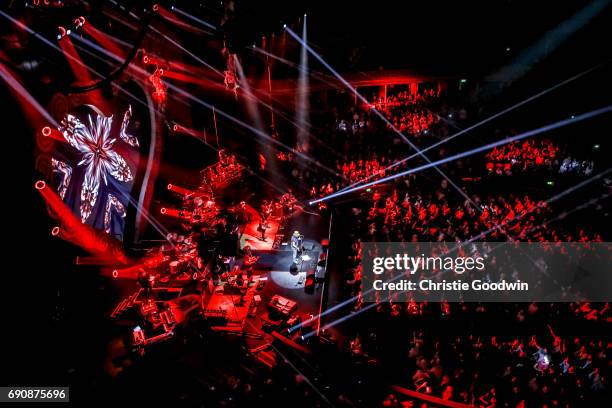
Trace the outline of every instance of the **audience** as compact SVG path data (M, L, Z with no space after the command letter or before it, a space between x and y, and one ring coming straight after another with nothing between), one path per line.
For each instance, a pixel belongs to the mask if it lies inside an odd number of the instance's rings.
M558 158L559 148L550 141L546 139L541 140L531 139L526 139L528 140L513 142L502 146L496 147L485 155L487 162L486 167L488 172L494 172L497 174L517 172L524 172L542 167L551 168L558 165Z
M390 381L421 393L480 407L568 406L572 404L588 404L603 393L608 386L611 346L607 340L568 330L573 325L606 325L612 322L609 305L587 303L547 304L502 303L498 304L412 302L405 303L380 302L359 316L368 322L352 329L343 327L343 335L349 336L348 353L354 361L381 361L390 372ZM523 185L502 189L487 174L506 175L509 187L516 176L546 169L546 174L569 173L587 176L593 172L593 161L571 159L572 147L546 139L530 138L502 146L464 161L456 161L454 178L490 181L470 185L464 196L455 192L447 181L434 180L435 173L412 175L347 196L348 206L335 206L334 220L346 219L343 241L333 246L339 256L346 257L343 285L343 299L352 298L353 313L365 309L361 291L361 242L460 242L475 238L488 241L555 242L603 242L603 231L592 225L576 225L558 216L565 208L559 203L546 201L554 194L546 188ZM332 105L332 114L315 118L317 142L298 151L314 156L336 176L314 166L296 166L297 156L282 153L279 158L292 178L308 187L304 198L313 199L326 196L365 179L376 180L424 163L420 158L386 169L392 164L414 153L389 126L372 111L377 108L405 137L418 138L419 146L427 146L470 124L461 123L471 112L459 104L450 107L445 94L428 89L415 94L404 90L374 97L370 106L357 106L339 101ZM447 325L464 321L467 328L483 321L477 333L432 329L431 322ZM443 157L470 148L462 142L427 152L430 157ZM381 406L399 407L406 398L396 394L386 394L378 401ZM396 347L388 347L389 335L407 329L411 335ZM512 335L499 326L500 321L511 322ZM511 129L498 129L497 134L512 134ZM472 139L469 143L482 145L483 141ZM323 201L318 209L325 210L327 205Z

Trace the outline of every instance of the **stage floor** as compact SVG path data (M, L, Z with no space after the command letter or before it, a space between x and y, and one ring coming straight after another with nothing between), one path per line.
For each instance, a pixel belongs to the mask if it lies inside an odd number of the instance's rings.
M240 238L240 248L243 249L248 245L254 250L272 250L276 235L283 232L281 230L282 226L280 221L280 217L271 217L268 222L269 227L266 231L264 240L261 239L261 232L258 230L260 217L258 212L254 208L247 204L248 219L250 220L245 225Z
M259 256L259 260L254 266L254 274L266 281L262 289L256 293L261 297L261 302L257 308L256 312L247 317L244 326L245 333L255 334L264 334L263 338L247 336L245 341L250 350L272 342L272 337L262 331L262 324L268 317L270 299L276 294L296 302L298 306L296 313L302 316L313 316L318 314L323 304L324 288L324 281L315 283L314 289L308 292L305 289L306 277L309 269L316 269L317 262L322 251L321 240L329 236L330 220L321 216L303 211L288 220L284 231L286 232L280 246L277 250L253 250L254 255ZM306 250L303 261L297 268L293 265L292 252L289 246L289 239L294 230L300 231L305 237L304 244Z
M202 288L203 313L217 311L227 317L227 323L216 322L211 316L211 327L218 331L245 337L246 346L250 349L272 343L272 336L262 330L262 325L268 318L269 310L268 305L273 296L278 295L298 303L296 312L303 320L318 315L326 303L323 298L326 292L324 279L317 279L313 288L305 289L308 273L316 271L318 261L322 250L321 241L329 237L330 219L302 210L297 211L281 225L279 219L272 219L270 222L274 235L279 235L277 248L273 248L273 234L269 234L266 242L260 241L253 235L258 225L259 217L256 211L249 206L250 221L244 227L241 239L241 246L251 245L253 255L259 258L253 267L253 280L242 300L240 294L226 290L213 293L206 288ZM289 241L291 236L296 230L305 236L303 261L296 266L293 262ZM114 279L118 293L128 296L138 285L134 279ZM244 270L240 259L236 265Z

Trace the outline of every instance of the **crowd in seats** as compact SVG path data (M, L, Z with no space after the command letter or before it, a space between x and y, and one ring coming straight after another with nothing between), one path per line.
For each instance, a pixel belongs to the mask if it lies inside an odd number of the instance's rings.
M367 179L369 181L377 180L394 171L405 168L405 166L398 165L390 172L384 170L398 159L389 159L385 157L377 158L377 154L373 154L364 159L360 158L341 163L336 161L335 169L340 177L333 178L322 176L318 179L313 179L309 189L308 198L313 199L326 196L338 191L347 186Z
M574 174L583 175L587 176L592 174L594 169L594 160L587 160L579 161L578 159L568 156L562 160L559 170L559 174Z
M609 305L584 303L540 304L504 303L502 314L497 306L474 303L456 304L417 302L407 303L381 303L361 314L373 322L388 320L393 323L381 330L376 324L369 325L350 342L353 355L376 359L386 351L409 356L408 365L398 367L404 370L397 378L406 380L403 385L412 390L481 407L526 407L530 401L537 406L568 406L573 401L586 401L607 386L609 377L610 346L601 335L595 341L585 335L560 333L571 322L612 323L612 316ZM345 197L350 209L335 207L348 221L343 230L341 243L336 243L334 250L343 256L343 299L353 298L352 312L362 312L368 304L363 302L361 291L361 242L458 242L481 236L480 240L505 242L510 239L525 242L603 242L602 234L590 225L577 225L570 222L549 222L567 208L547 201L554 193L522 185L514 192L485 185L487 171L502 174L522 173L532 169L549 169L568 173L584 167L592 171L592 162L586 162L586 167L564 158L567 150L564 144L547 140L528 139L499 147L463 163L461 170L473 179L484 180L482 186L466 187L483 193L466 192L470 198L466 199L457 194L433 172L415 174ZM293 177L304 181L311 199L330 195L351 184L367 178L374 180L419 165L410 161L385 172L386 167L413 153L383 122L365 108L337 109L329 134L319 135L335 150L347 159L335 158L323 163L338 173L337 177L310 169ZM407 92L373 100L373 106L406 135L420 135L419 146L428 146L430 138L451 133L430 104L440 97L434 92L416 98ZM437 333L433 331L416 331L411 343L404 343L402 348L388 347L382 336L432 318L470 322L486 315L493 321L506 317L518 324L516 333L496 336L493 325L481 335ZM462 141L458 145L430 151L429 157L441 157L469 149ZM546 335L521 330L536 317L544 328L550 324ZM397 396L380 402L385 406L401 406ZM476 146L482 145L482 140L470 140ZM463 129L470 124L457 122ZM334 223L340 221L334 212Z
M425 196L407 191L401 194L396 190L387 196L374 192L372 196L371 206L354 214L356 218L355 226L363 231L360 236L355 231L352 252L348 258L357 260L348 268L347 285L352 289L350 295L360 298L361 267L358 261L360 256L360 241L377 242L461 242L478 237L477 241L505 241L509 239L524 242L602 242L603 238L599 232L587 232L586 228L568 225L556 228L547 221L551 214L551 209L545 201L532 199L529 195L503 196L492 196L482 200L476 196L472 200L453 204L443 196ZM361 303L357 302L355 307L360 309Z
M340 170L343 176L348 182L353 183L370 177L373 179L384 177L385 173L385 168L390 164L384 157L380 160L373 158L368 160L354 160L347 163L343 163L339 170Z
M412 94L406 91L387 96L386 99L382 97L375 97L367 110L351 112L350 116L339 118L336 125L336 129L341 133L348 133L355 134L359 132L367 131L373 123L373 115L369 109L373 108L381 112L390 123L398 130L407 135L414 136L422 136L427 134L432 126L440 121L440 116L428 108L429 104L436 100L439 94L432 90L426 90L416 94ZM389 127L386 123L384 127Z
M388 95L386 100L379 100L375 105L376 108L382 111L385 116L393 125L397 129L403 133L407 133L411 135L418 136L429 131L430 127L439 120L439 116L426 108L426 105L438 96L434 90L430 89L416 94L412 94L406 90L395 95Z
M378 193L373 193L373 203L367 215L368 230L365 239L375 241L449 241L466 240L488 231L487 240L506 240L508 235L521 241L536 242L601 241L601 236L597 232L589 236L584 230L572 231L557 231L549 226L543 229L542 225L551 213L550 208L544 200L536 200L527 195L494 195L484 198L475 196L462 202L452 202L443 194L436 195L423 193L409 189L404 191L394 190L391 194L384 196ZM504 227L496 229L496 225Z
M428 132L432 124L436 123L438 119L433 113L424 109L412 106L408 107L404 106L398 107L387 107L384 111L385 115L395 128L402 132L417 136Z
M604 338L594 338L578 333L574 335L560 335L550 322L562 319L579 325L583 316L573 316L574 311L590 304L514 304L501 306L490 304L461 304L407 303L402 305L380 305L376 312L378 319L391 321L397 325L403 320L419 326L419 320L438 318L437 323L448 324L452 320L456 321L501 319L511 326L514 334L490 335L468 334L446 336L429 330L416 329L406 350L407 358L404 384L410 389L424 394L480 407L526 407L587 406L605 395L610 360L611 344ZM609 323L612 316L608 303L594 309L601 324ZM530 333L529 326L544 325L538 335ZM373 345L369 340L369 347L361 346L360 353L370 353ZM401 406L392 398L386 398L388 407Z
M603 339L592 340L584 336L558 336L550 328L550 335L539 338L533 335L497 336L458 336L449 339L427 331L418 332L407 352L411 366L406 376L408 389L450 400L485 407L507 406L523 407L526 400L538 402L538 406L563 406L560 402L576 400L586 401L594 395L600 395L607 385L610 345ZM546 221L553 211L545 201L525 195L507 196L493 195L484 199L473 197L473 202L452 202L440 194L425 195L408 190L383 194L374 192L370 205L361 210L353 208L354 230L348 234L352 243L348 256L346 279L347 294L354 297L354 310L358 311L368 305L361 300L361 241L461 241L491 231L486 237L486 241L505 241L510 238L528 242L602 242L602 236L583 227L568 225L554 227ZM468 321L486 314L492 320L500 318L499 308L486 304L459 304L416 302L406 303L378 303L372 321L392 320L392 327L410 326L420 319L427 321L432 316ZM506 312L519 326L537 317L543 322L565 324L573 320L612 324L612 309L607 305L584 303L560 304L503 304ZM374 340L382 331L373 326L366 342L357 341L359 352L373 359L383 347ZM385 406L400 406L396 395L384 400ZM503 225L504 229L495 229L495 225Z
M496 147L487 153L485 157L487 161L486 165L487 171L499 174L511 172L526 171L531 169L544 167L551 168L558 164L559 148L549 140L528 139L523 141L518 141Z

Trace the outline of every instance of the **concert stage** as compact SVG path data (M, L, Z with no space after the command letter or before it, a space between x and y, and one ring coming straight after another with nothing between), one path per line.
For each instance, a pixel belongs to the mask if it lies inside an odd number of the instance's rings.
M280 217L271 217L268 221L269 228L266 231L264 240L261 239L262 235L259 229L259 213L251 206L247 204L246 209L248 221L243 230L240 240L240 248L243 249L247 245L254 250L272 250L274 245L275 239L277 234L282 233L282 223Z
M253 273L241 303L239 294L231 293L219 289L210 295L204 295L203 308L205 317L209 317L211 321L224 315L223 324L210 323L214 330L233 333L239 335L245 335L247 344L250 349L260 347L272 342L271 331L280 331L288 326L285 322L289 316L278 316L269 306L271 299L276 295L298 304L295 313L299 319L305 320L319 313L324 302L325 291L325 262L320 260L321 253L328 253L321 245L321 241L328 238L330 220L318 215L302 211L288 221L284 229L285 233L278 249L254 249L252 254L259 258L253 266ZM307 237L304 242L305 251L302 262L297 265L293 263L292 254L289 244L290 234L297 229ZM235 266L243 269L243 264L239 263Z

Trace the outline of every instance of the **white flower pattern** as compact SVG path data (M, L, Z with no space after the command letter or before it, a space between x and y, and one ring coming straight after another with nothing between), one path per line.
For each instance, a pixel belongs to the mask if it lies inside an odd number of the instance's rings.
M75 116L68 114L62 122L60 130L69 144L83 154L78 166L86 167L80 194L80 210L81 220L84 224L91 214L98 198L101 181L108 185L108 175L121 182L128 182L133 180L133 175L124 158L115 151L113 147L117 139L110 137L113 116L107 117L95 107L90 106L96 114L87 116L87 123L83 123ZM125 122L122 127L123 132L125 128Z

